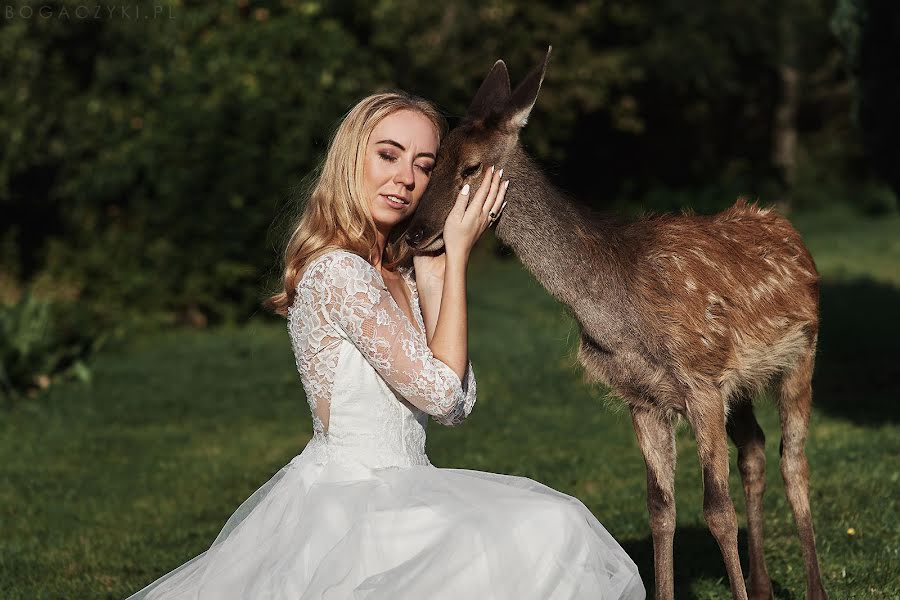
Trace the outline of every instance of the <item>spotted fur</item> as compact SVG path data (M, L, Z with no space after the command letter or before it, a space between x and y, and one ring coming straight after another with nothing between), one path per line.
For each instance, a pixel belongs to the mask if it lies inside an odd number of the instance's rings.
M569 308L582 329L578 358L589 378L606 384L627 403L647 468L648 509L653 540L657 599L674 599L672 543L675 527L674 478L675 463L674 420L683 416L693 427L703 474L705 518L720 547L734 598L771 598L772 590L762 550L762 496L765 485L764 434L754 416L752 402L758 390L774 388L782 421L782 474L800 535L807 576L807 598L825 599L818 566L808 495L808 468L803 450L811 406L811 383L818 329L819 278L813 260L790 221L773 210L738 200L732 207L715 215L661 214L630 220L592 214L553 187L521 146L518 135L537 97L548 59L511 92L505 65L499 60L475 96L467 119L450 133L442 145L434 174L407 233L411 244L427 250L439 249L442 226L472 166L500 165L511 181L505 209L494 230L545 288ZM737 549L737 521L728 488L728 436L735 442L748 510L749 581L745 584Z

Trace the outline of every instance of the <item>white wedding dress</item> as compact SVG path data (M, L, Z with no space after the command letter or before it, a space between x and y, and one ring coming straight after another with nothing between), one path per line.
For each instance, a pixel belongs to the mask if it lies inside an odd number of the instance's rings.
M470 364L463 383L449 367L434 358L426 343L414 277L408 270L402 274L413 296L414 325L394 301L377 270L359 256L340 250L321 255L310 264L298 285L298 295L289 312L289 330L296 361L313 414L314 436L305 448L233 513L209 549L141 590L129 598L212 600L247 599L309 600L314 599L514 600L646 598L635 563L580 501L527 478L432 466L424 451L428 415L446 425L457 425L468 416L475 402L475 380Z

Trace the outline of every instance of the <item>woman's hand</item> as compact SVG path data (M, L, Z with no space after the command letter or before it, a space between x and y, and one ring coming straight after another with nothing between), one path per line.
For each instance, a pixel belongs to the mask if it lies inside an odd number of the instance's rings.
M432 302L428 308L423 304L429 346L436 358L451 368L463 380L466 373L468 357L468 345L466 299L466 272L469 253L477 240L497 216L502 208L508 181L501 183L502 170L495 172L493 166L485 176L478 190L470 197L470 187L467 183L460 192L454 206L446 220L443 233L445 250L444 280L439 302ZM439 304L439 311L432 330L429 322L435 313L434 304Z
M467 259L471 249L493 220L497 218L504 205L504 199L509 180L501 181L503 170L495 170L493 166L485 175L478 189L470 199L470 187L467 183L458 195L457 200L445 223L443 237L447 255L456 258Z

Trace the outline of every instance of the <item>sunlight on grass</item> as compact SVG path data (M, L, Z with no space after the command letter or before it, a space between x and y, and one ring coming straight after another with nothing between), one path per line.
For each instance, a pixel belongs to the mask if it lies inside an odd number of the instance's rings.
M0 595L5 599L123 597L207 548L233 509L303 448L312 427L283 322L254 321L235 329L160 332L98 356L93 386L59 385L35 401L6 412L0 425L0 520ZM428 452L436 466L476 469L527 476L581 499L632 554L652 589L652 546L645 508L645 473L627 412L599 386L586 386L573 358L579 335L572 319L513 259L495 259L485 244L472 268L471 304L472 356L478 376L479 400L471 419L458 429L430 425ZM896 467L900 453L900 419L895 378L897 318L875 319L897 305L900 256L897 217L876 222L801 216L796 219L823 274L823 323L815 392L816 404L808 442L812 502L825 584L833 598L897 598L896 564L900 561L900 484ZM694 442L688 427L678 430L676 582L682 598L729 598L723 564L702 517L702 487ZM778 469L778 415L770 402L763 402L757 414L767 435L766 555L778 598L802 598L804 587L800 549ZM743 497L732 450L731 488L741 524L745 523Z
M801 214L794 219L797 228L801 231L822 276L830 281L866 278L900 287L900 215L895 214L877 218L862 218L851 213L849 208L837 205L827 211L816 214Z

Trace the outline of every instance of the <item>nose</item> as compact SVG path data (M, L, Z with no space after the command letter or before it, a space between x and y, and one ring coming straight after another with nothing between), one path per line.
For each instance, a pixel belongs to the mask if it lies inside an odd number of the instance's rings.
M415 181L415 175L413 171L413 165L401 164L398 168L394 178L395 182L399 183L408 189L413 189ZM398 161L399 165L402 161Z
M424 228L418 227L409 231L406 236L408 244L414 248L421 242L424 235Z

